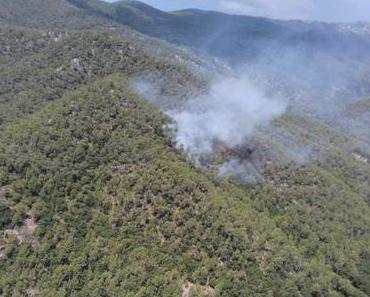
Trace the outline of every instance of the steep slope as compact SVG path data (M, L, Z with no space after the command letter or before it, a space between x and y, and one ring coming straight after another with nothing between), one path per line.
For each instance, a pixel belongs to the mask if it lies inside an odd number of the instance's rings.
M197 52L220 58L234 65L239 65L265 55L275 57L290 48L299 49L303 53L315 56L317 52L329 54L340 59L355 58L356 61L363 61L369 58L368 50L370 43L367 35L352 29L345 30L343 24L308 23L296 21L286 22L254 17L229 15L216 12L195 10L191 9L169 13L161 11L138 1L125 0L116 2L110 4L100 0L34 0L28 1L18 0L12 1L4 0L0 14L0 24L7 25L28 26L40 28L64 28L75 29L100 28L125 30L126 35L131 35L127 26L147 35L165 40L171 43L191 48Z
M40 30L44 32L49 30L54 31L83 31L87 30L92 31L98 31L102 33L125 41L129 41L149 55L179 63L185 64L192 67L198 71L203 72L209 70L214 72L218 66L214 61L196 57L191 53L183 48L179 48L164 41L144 35L122 23L117 23L109 16L113 11L112 6L102 0L90 1L44 0L33 0L27 1L21 0L11 1L5 0L1 2L0 21L0 26L5 29L17 27ZM23 48L24 44L19 46Z
M107 22L98 16L82 10L66 1L62 0L57 1L53 0L2 0L1 5L2 8L0 12L0 25L23 26L42 28L40 27L52 28L56 26L74 27L87 28L98 25L102 25Z
M268 193L265 201L263 191L252 195L231 184L206 177L189 165L183 157L172 148L161 131L166 119L137 96L124 78L115 76L68 94L62 99L47 106L32 116L8 126L1 134L1 177L3 213L13 213L2 225L6 235L1 245L1 294L5 296L24 295L36 292L42 296L83 296L87 295L118 296L141 294L148 296L176 296L190 288L205 296L300 296L366 296L346 278L351 268L340 267L333 271L329 261L339 264L332 258L325 260L326 248L315 251L315 245L322 241L336 243L320 229L321 238L312 243L309 233L306 241L300 239L297 246L289 237L302 236L277 213L273 220L260 207L275 195ZM28 227L33 220L37 229ZM353 253L359 249L353 244ZM300 198L302 210L306 209ZM358 204L364 213L366 208ZM338 249L338 257L344 256ZM369 216L363 213L365 221ZM337 250L333 245L331 253Z
M229 15L210 11L188 10L166 13L137 1L120 1L110 4L99 1L71 0L69 2L82 10L99 16L117 24L126 25L150 36L163 39L171 43L189 48L197 53L220 59L239 72L246 73L251 77L255 77L272 85L271 92L284 92L286 97L292 102L295 110L317 114L322 111L321 105L324 99L330 105L345 105L370 94L370 40L367 34L353 30L343 30L343 24L331 24L315 22L289 21L282 21L253 17ZM319 119L328 118L333 112L329 112ZM337 127L344 124L336 123ZM336 113L334 118L338 118Z
M236 55L235 58L240 57L240 46L235 47L237 41L243 36L243 44L249 44L243 51L250 55L256 54L255 44L248 42L256 38L261 41L266 37L273 36L276 32L285 29L265 19L230 16L219 13L191 10L173 13L166 13L153 8L138 1L119 1L111 4L109 10L105 9L103 10L95 5L90 5L91 1L79 0L71 0L70 2L82 8L91 10L119 23L125 24L145 34L164 39L172 43L190 47L207 53L213 55L224 58ZM241 35L243 29L246 31Z
M59 31L34 31L14 29L0 29L1 44L0 49L0 58L2 62L0 68L1 81L0 102L0 124L8 122L15 118L35 111L46 102L60 98L66 90L74 89L82 85L96 80L114 72L120 72L135 77L145 76L160 81L163 85L163 95L172 96L174 100L179 100L202 85L202 81L198 76L194 75L184 66L172 64L165 60L150 56L133 43L112 38L101 33L88 32L84 33L78 33Z
M356 89L366 95L369 91L365 35L346 31L333 25L275 21L191 10L172 13L165 13L136 1L124 1L113 4L96 1L72 0L68 1L4 1L0 15L0 96L0 249L0 295L9 296L338 296L366 297L370 295L370 204L369 103L368 96L358 101ZM163 99L177 104L204 90L208 83L198 74L208 67L218 66L165 43L133 31L122 24L127 24L143 32L226 59L232 57L242 64L247 62L250 75L268 85L270 92L281 92L294 102L288 114L277 119L272 128L260 129L243 146L211 156L208 171L198 170L173 144L163 129L170 120L138 95L140 83L153 83L155 90L149 89L151 98L163 108ZM247 186L217 177L212 171L229 157L261 167L262 182ZM343 72L355 78L338 99L335 95L327 98L324 84ZM264 55L267 61L252 60L266 47L285 62L292 56L281 56L281 39L291 48L304 48L287 64L266 65L277 60L273 55ZM342 109L317 114L321 101ZM314 63L310 54L316 51L323 56ZM229 25L219 32L221 21ZM296 69L297 60L304 65Z
M125 0L116 2L109 5L98 0L93 1L79 0L67 0L71 3L81 8L116 22L127 25L145 34L164 39L172 43L190 47L198 51L221 58L233 64L238 64L243 60L255 59L261 56L261 52L276 56L277 51L291 47L297 47L313 54L317 51L329 53L336 56L347 57L355 51L358 59L368 57L368 50L370 43L365 34L354 34L355 31L344 31L341 25L318 23L307 23L296 21L286 22L254 17L230 15L209 11L204 11L192 9L168 13L156 9L138 1Z

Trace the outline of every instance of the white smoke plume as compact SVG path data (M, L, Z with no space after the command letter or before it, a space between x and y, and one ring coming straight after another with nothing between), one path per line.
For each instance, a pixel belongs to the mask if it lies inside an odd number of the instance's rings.
M177 147L182 148L190 155L195 156L209 154L213 153L215 143L221 143L227 147L232 148L241 145L245 142L247 137L251 135L256 127L267 124L276 117L284 113L287 104L281 99L268 97L263 90L254 84L245 75L237 78L228 78L220 80L213 84L207 94L191 100L180 110L173 110L167 113L176 121L176 131L175 140Z

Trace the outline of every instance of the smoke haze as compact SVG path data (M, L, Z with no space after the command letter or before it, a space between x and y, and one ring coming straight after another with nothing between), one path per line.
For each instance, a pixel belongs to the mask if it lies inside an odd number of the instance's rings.
M144 2L157 8L167 11L177 10L189 8L196 8L208 10L215 10L227 13L257 16L269 17L281 19L295 19L335 22L370 21L370 0L201 0L144 0ZM115 2L119 0L105 0L108 2Z
M301 1L293 0L221 0L219 3L219 10L229 13L238 14L252 15L282 19L290 19L313 20L335 22L348 22L370 20L370 0L299 0Z
M194 99L187 102L182 110L174 110L167 113L176 121L176 133L175 140L177 146L182 148L189 154L194 156L208 154L212 154L215 143L221 143L230 148L243 144L248 136L252 134L254 129L259 126L268 124L271 120L285 112L286 104L283 99L267 97L263 90L254 85L245 75L237 78L227 78L214 83L207 94Z

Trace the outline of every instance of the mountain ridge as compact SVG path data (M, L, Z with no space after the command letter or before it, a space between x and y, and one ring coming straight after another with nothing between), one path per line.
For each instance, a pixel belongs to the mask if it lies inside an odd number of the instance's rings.
M12 23L12 17L16 23L18 18L19 24L32 25L26 21L34 16L28 11L41 12L38 22L44 26L71 27L71 23L76 29L102 26L108 28L119 25L127 26L147 35L165 40L176 45L189 47L197 52L225 60L235 66L242 60L248 61L259 57L261 52L273 52L294 46L298 43L302 47L312 51L311 47L325 51L332 55L337 55L340 51L342 56L347 57L351 54L350 49L358 48L359 55L365 55L367 51L362 49L368 48L369 41L354 28L345 30L342 25L322 23L318 22L310 23L295 21L281 21L258 17L229 15L218 12L195 10L186 10L174 12L164 12L137 1L123 1L112 3L108 3L98 0L64 0L58 4L62 8L56 8L54 3L50 0L46 4L39 0L33 0L23 7L24 11L22 18L12 13L12 6L16 7L18 3L7 0L3 5L0 20ZM73 22L65 22L68 11L72 11ZM52 14L56 15L51 20L47 17ZM327 42L321 45L322 41ZM238 40L238 36L243 38Z

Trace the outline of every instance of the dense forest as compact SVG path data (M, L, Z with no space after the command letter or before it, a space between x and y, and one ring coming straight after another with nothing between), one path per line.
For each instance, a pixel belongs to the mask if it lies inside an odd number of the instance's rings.
M33 0L26 5L20 0L4 1L0 16L0 296L194 296L357 297L370 296L370 155L367 145L367 128L370 109L368 97L351 104L346 116L357 124L356 135L348 128L340 129L337 122L332 125L311 114L289 113L274 119L274 130L260 129L245 147L220 152L208 160L207 168L200 167L182 150L177 148L166 129L173 121L159 104L146 100L134 83L141 78L157 84L156 96L170 100L174 106L209 88L207 76L216 69L221 73L230 70L210 57L194 57L189 51L135 31L120 22L115 14L131 5L138 9L135 1L122 2L120 8L98 1L79 1ZM245 184L236 175L226 179L217 174L217 164L231 155L259 159L262 150L274 156L262 161L261 179L257 183ZM298 162L292 155L304 146L316 157Z

